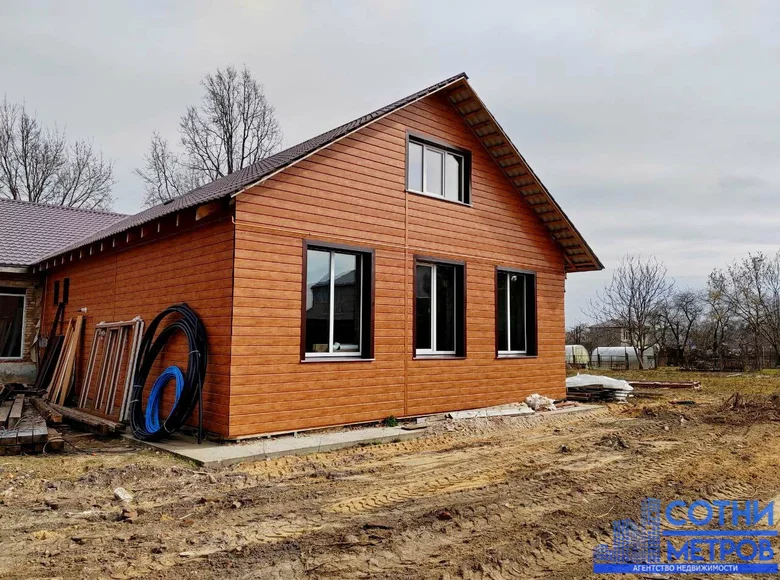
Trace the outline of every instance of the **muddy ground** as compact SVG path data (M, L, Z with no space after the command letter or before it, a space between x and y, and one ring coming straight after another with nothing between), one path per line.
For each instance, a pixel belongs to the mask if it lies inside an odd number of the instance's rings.
M0 457L0 578L591 578L591 550L596 544L609 542L611 520L639 515L639 500L648 496L670 499L772 499L780 495L780 399L770 396L780 390L780 375L693 375L670 371L631 374L642 377L702 380L702 391L653 391L624 405L612 405L596 413L533 423L517 418L483 419L443 424L416 440L242 465L221 470L203 469L157 452L131 447L124 441L101 441L69 431L66 436L73 445L66 454L37 457ZM135 497L125 506L112 495L120 485ZM734 391L746 395L736 404L723 405ZM694 400L696 405L671 405L674 399Z

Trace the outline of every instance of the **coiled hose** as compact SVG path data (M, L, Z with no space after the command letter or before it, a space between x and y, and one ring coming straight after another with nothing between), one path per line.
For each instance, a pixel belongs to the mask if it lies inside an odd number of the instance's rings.
M163 391L168 382L174 378L176 389L174 406L178 404L179 399L184 386L184 377L178 366L169 366L155 381L148 397L145 416L146 431L155 432L160 429L159 416L159 410L162 400Z
M198 442L202 441L202 391L207 364L207 337L204 325L196 313L185 302L171 306L159 313L147 327L140 344L130 402L130 423L133 434L137 439L148 441L157 441L179 430L186 422L197 404L198 408ZM183 383L181 389L177 388L177 399L167 418L160 424L154 421L147 423L147 417L142 403L144 386L147 381L150 370L160 353L175 332L182 332L187 339L189 352L186 370L183 375ZM165 318L172 315L180 315L177 319L164 326L156 337L157 329ZM162 389L171 377L166 377L156 390L156 396L160 397ZM160 380L171 369L169 368L161 375Z

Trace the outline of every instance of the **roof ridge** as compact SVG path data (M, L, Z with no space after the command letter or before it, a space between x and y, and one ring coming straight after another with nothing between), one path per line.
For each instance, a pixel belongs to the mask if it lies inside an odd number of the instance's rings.
M461 79L467 80L468 76L464 71L427 87L421 90L401 98L389 104L354 118L331 129L322 132L314 136L294 144L242 168L192 189L177 197L179 198L193 194L216 183L225 182L231 179L235 181L244 173L250 173L254 169L267 163L272 159L280 157L287 153L291 153L297 148L332 134L337 134L353 125L361 126L368 119L377 115L382 111L396 109L407 101L419 99L429 93L436 92L442 87ZM156 207L171 203L174 200L168 200L151 207ZM301 154L295 155L289 161L293 161L306 154L302 152ZM137 215L147 210L142 210L136 214L129 215Z
M48 259L123 232L170 214L223 198L234 197L285 170L323 149L406 106L453 86L460 86L448 94L449 99L462 118L477 113L496 127L505 146L515 155L522 166L533 179L532 185L537 188L544 199L560 217L564 224L563 235L546 225L551 236L561 248L567 262L574 271L603 267L584 239L525 160L509 137L470 85L466 73L459 73L353 120L285 149L225 176L194 189L165 203L156 205L126 217L44 258ZM465 100L454 100L450 97L461 89L465 89L469 100L474 99L478 109L466 111L457 105ZM499 165L516 189L520 187L513 178L506 173L505 166ZM575 244L564 245L563 239L574 238ZM480 141L484 140L475 132ZM465 121L474 130L472 124ZM525 198L525 194L517 190Z
M90 213L104 215L111 215L121 217L126 217L132 214L125 214L106 210L87 208L81 208L70 206L59 205L48 203L38 202L0 197L0 202L13 203L40 207L44 207L62 210L74 211L86 213Z

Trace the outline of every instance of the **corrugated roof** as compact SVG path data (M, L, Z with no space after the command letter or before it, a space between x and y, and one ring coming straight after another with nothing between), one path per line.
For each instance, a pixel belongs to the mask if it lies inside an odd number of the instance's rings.
M60 248L84 238L117 222L124 219L127 215L94 210L88 210L5 199L0 199L0 265L24 267L36 264L46 257Z
M461 73L389 105L259 161L224 177L204 185L169 202L155 206L126 218L73 244L53 252L43 258L48 259L102 240L170 214L237 193L243 189L309 155L320 148L402 107L439 90L444 87L467 77L465 73Z
M570 270L585 270L602 269L603 266L565 214L528 166L468 84L466 73L460 73L361 117L214 181L172 200L127 217L70 245L54 251L42 258L40 262L105 239L173 213L242 192L338 140L343 138L375 121L423 98L447 88L451 89L448 98L483 142L521 194L525 197L548 228L565 253ZM520 182L503 160L514 157L529 183ZM499 147L506 146L502 156L496 156L497 147L490 140L493 133L499 135ZM457 93L464 88L469 94L466 99L459 100ZM490 133L484 133L485 126ZM464 102L468 105L464 111Z

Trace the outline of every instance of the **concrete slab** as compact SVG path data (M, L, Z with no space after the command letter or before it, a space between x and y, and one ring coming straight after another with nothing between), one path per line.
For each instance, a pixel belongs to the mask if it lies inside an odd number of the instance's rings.
M242 462L255 461L287 455L301 455L335 450L363 444L373 444L394 442L419 437L425 430L412 431L404 430L400 427L373 427L337 432L268 438L233 444L204 441L198 446L196 439L178 434L163 442L142 442L146 445L162 450L204 466L226 466Z
M456 420L471 419L480 417L481 418L507 416L525 416L533 415L534 411L528 407L522 408L513 407L515 408L493 408L481 410L477 409L478 410L455 411L447 414L451 419Z

